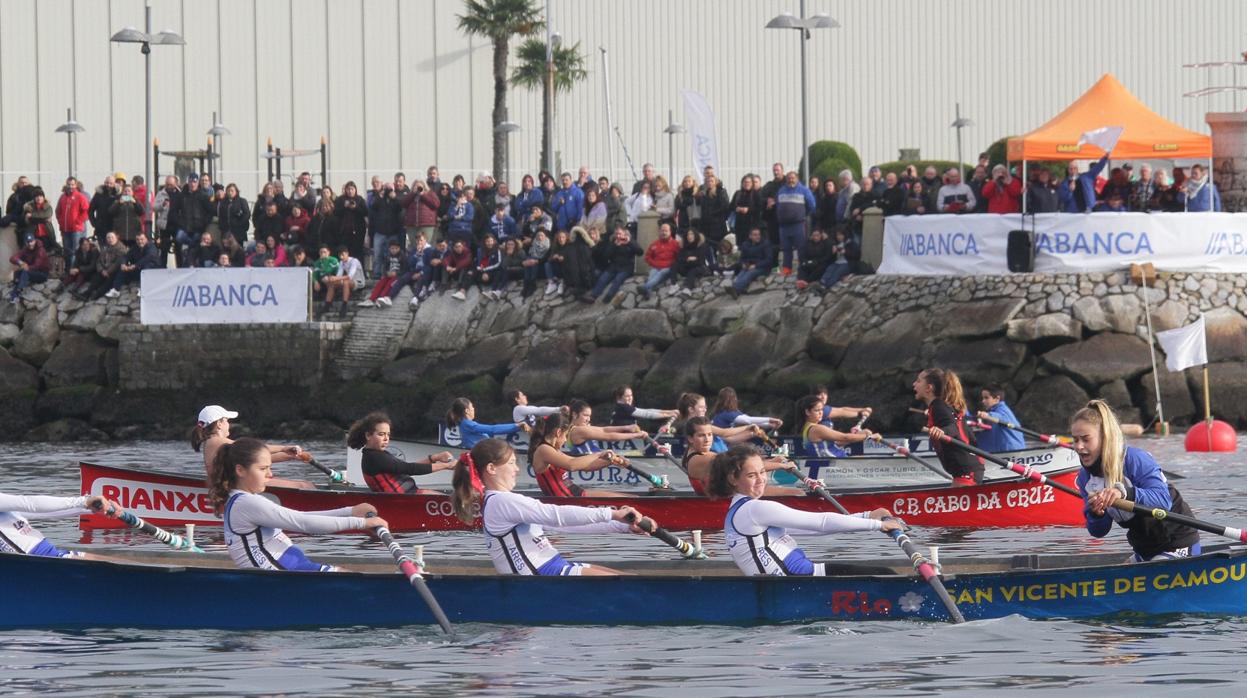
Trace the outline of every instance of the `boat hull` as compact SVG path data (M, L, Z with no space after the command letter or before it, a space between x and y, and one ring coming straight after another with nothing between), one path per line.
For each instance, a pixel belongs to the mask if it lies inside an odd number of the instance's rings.
M179 564L72 560L0 554L0 576L39 591L19 603L0 606L0 628L122 627L245 629L311 628L337 626L430 624L434 621L404 577L394 573L297 573L203 567L202 557L184 553ZM681 562L683 571L625 577L516 577L487 574L426 575L428 585L453 623L639 625L664 624L720 624L739 625L848 620L948 620L947 614L927 585L910 574L856 574L822 577L744 577L724 571L722 562ZM1240 550L1138 565L1117 564L1121 555L1074 556L1090 563L1052 569L1029 567L1011 569L1007 558L993 571L960 573L945 582L967 620L998 618L1015 614L1034 619L1185 614L1236 615L1247 613L1247 552ZM539 603L539 599L567 599L559 603ZM238 599L262 599L258 603L240 604ZM173 595L195 603L172 603Z
M1082 525L1082 501L1055 491L1053 487L1015 478L972 487L938 486L837 491L836 498L852 512L886 507L913 525L947 527L1005 527L1051 525ZM80 463L81 493L101 495L119 501L121 505L158 526L179 526L189 523L205 526L220 526L220 520L212 513L203 480L190 476ZM374 505L395 531L455 531L479 527L479 520L470 526L455 517L448 494L388 494L359 489L328 489L302 490L274 487L266 491L288 508L309 511L333 509L365 502ZM685 494L658 494L618 498L541 498L546 502L592 506L631 505L671 530L721 530L728 502ZM788 506L811 511L834 511L828 503L814 496L776 497ZM94 513L81 518L82 529L119 528L119 522ZM1050 475L1054 480L1073 487L1076 470L1068 469Z

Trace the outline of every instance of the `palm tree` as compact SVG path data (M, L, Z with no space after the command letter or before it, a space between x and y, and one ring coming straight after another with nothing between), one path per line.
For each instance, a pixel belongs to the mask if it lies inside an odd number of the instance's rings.
M546 125L553 118L550 109L555 108L554 99L547 99L547 89L546 42L535 38L524 41L517 50L518 63L511 76L511 83L516 86L531 89L541 88L543 96L541 163L554 162L548 156L551 152L552 144L548 142ZM570 91L573 86L587 77L584 58L580 52L580 42L568 47L556 45L553 51L554 93Z
M508 120L507 99L507 66L510 49L509 44L512 35L529 36L544 26L539 15L540 9L534 5L533 0L465 0L465 13L457 16L459 29L470 35L488 38L493 44L494 105L492 113L493 133L493 171L496 178L502 177L507 168L506 155L506 142L507 134L499 130L499 125Z

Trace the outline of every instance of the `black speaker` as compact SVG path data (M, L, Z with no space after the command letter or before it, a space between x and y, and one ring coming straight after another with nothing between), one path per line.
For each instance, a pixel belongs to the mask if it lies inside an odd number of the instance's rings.
M1034 271L1034 245L1031 231L1024 230L1012 230L1008 232L1007 253L1007 262L1009 270L1016 273L1029 273Z

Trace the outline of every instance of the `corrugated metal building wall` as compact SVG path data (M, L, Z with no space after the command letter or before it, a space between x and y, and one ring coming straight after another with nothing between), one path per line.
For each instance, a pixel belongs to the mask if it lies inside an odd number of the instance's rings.
M234 133L225 139L225 177L253 193L265 172L260 153L268 136L285 148L315 148L322 134L329 138L331 183L439 164L445 175L490 167L491 46L457 31L461 0L152 0L154 30L171 29L186 37L186 47L153 47L154 134L166 149L203 147L214 109ZM1053 0L1047 3L880 0L865 2L810 0L808 14L829 12L844 28L815 31L809 43L811 139L832 137L856 145L866 163L892 160L900 147L920 147L925 158L954 158L954 103L977 124L964 132L967 160L998 137L1026 131L1046 121L1106 72L1113 72L1145 103L1184 126L1206 132L1203 114L1236 108L1234 95L1186 100L1182 92L1231 81L1230 68L1201 71L1181 68L1183 62L1236 59L1244 47L1247 1L1224 0L1179 4L1166 0ZM667 170L666 110L683 122L680 89L700 90L717 112L723 173L732 189L742 172L766 170L776 158L794 166L800 151L798 34L762 28L777 12L797 12L798 0L553 0L554 28L584 53L590 77L560 99L556 143L565 169L585 163L602 175L613 147L616 177L631 178L621 151L606 126L599 46L608 49L617 123L637 167L646 159ZM108 170L143 171L144 99L143 60L137 45L109 43L110 34L125 25L143 26L143 0L0 0L0 187L24 173L48 184L66 173L65 136L53 132L71 105L88 131L79 138L79 173L93 186ZM511 119L523 127L512 139L512 173L537 170L541 129L540 93L516 89L510 96ZM691 164L686 136L676 136L677 171Z

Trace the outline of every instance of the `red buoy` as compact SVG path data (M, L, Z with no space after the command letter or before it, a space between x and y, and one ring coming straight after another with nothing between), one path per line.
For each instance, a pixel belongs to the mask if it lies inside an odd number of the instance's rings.
M1226 422L1218 420L1196 422L1187 432L1185 438L1185 450L1189 452L1235 452L1237 445L1237 435L1233 427Z

